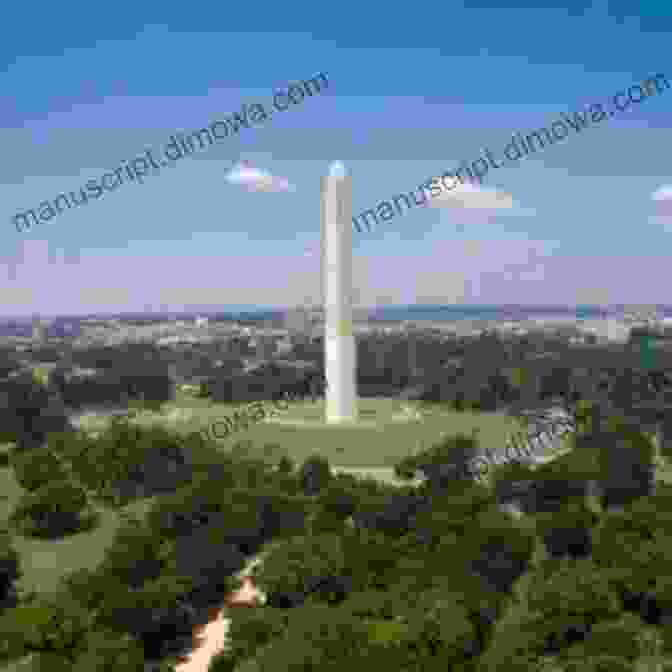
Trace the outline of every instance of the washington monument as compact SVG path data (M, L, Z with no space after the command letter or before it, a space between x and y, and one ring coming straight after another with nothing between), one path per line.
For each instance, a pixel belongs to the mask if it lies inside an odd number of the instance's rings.
M324 346L325 350L326 398L326 423L347 423L357 421L356 396L356 352L352 321L352 230L351 179L340 162L333 162L330 167L329 175L321 179L321 232L322 252L321 265L325 328Z

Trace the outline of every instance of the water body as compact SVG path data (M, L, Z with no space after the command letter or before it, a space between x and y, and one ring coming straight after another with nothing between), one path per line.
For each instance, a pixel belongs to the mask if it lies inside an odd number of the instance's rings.
M622 316L626 306L620 305L609 306L534 306L513 304L509 305L405 305L364 309L370 321L384 321L395 322L406 321L447 322L476 320L493 321L513 321L548 318L587 319L604 319ZM288 309L257 306L228 306L207 307L181 312L160 312L81 315L77 316L54 316L49 319L76 325L83 319L147 320L151 322L159 322L171 320L191 320L199 316L230 321L271 321L282 320ZM32 325L29 317L0 317L0 335L13 335L17 330L29 336ZM656 305L659 317L672 317L672 306Z

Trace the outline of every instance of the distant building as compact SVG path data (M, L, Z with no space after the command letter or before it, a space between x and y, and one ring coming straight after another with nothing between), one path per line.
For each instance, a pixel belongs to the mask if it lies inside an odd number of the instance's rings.
M289 334L289 338L292 344L306 345L310 341L313 330L313 319L310 308L300 306L290 310L285 314L284 325Z
M256 357L261 360L264 360L272 358L276 351L276 340L272 335L264 334L257 334L250 342L250 344L255 350Z
M45 321L39 320L33 323L32 332L32 336L33 340L41 343L45 343L48 339L48 334L49 324Z
M617 319L605 319L601 320L586 321L580 331L593 334L598 344L611 343L626 343L630 338L631 325Z

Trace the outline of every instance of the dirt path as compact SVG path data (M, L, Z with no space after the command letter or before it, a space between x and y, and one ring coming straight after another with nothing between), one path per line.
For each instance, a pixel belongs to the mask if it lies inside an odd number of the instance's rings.
M194 632L194 643L193 650L187 655L183 661L178 663L174 666L175 672L207 672L211 659L227 647L231 619L227 615L228 608L224 607L213 610L211 621ZM263 552L251 558L243 569L236 575L241 579L248 577L250 573L261 561L268 551ZM264 596L261 596L263 602Z

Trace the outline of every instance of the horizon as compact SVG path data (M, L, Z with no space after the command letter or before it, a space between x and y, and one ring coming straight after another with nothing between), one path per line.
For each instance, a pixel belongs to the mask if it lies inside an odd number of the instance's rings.
M47 314L30 314L0 315L0 322L15 321L26 322L39 320L96 319L129 319L156 316L169 318L227 316L253 316L263 314L280 314L300 308L311 310L323 310L322 306L302 306L298 305L276 306L241 306L232 305L195 308L176 311L171 310L141 311L95 312ZM573 305L561 304L550 305L544 304L462 304L458 305L444 304L386 304L388 305L365 306L357 308L368 312L398 310L415 311L428 311L432 310L462 312L500 312L516 310L538 314L558 312L575 313L582 311L609 314L617 314L630 312L642 307L653 309L659 313L672 312L672 304L642 304L638 305L628 304L615 304L607 306L595 304L577 304Z

